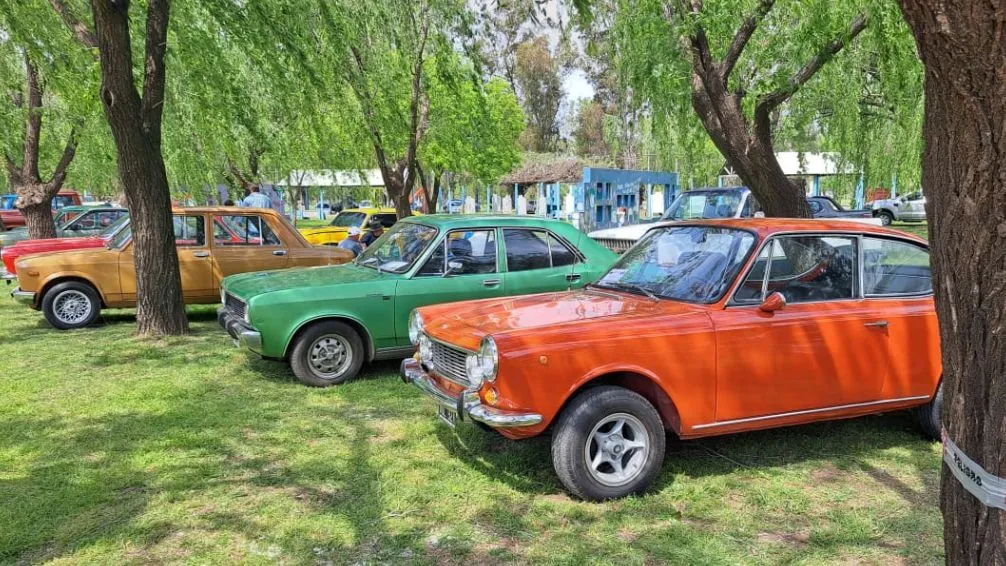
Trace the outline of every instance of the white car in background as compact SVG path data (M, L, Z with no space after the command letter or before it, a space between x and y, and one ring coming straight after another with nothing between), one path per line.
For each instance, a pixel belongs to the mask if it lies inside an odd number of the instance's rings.
M874 217L880 219L883 226L889 226L893 221L914 222L921 222L927 220L925 211L926 199L921 191L894 198L877 200L872 203L872 213Z
M673 221L726 218L753 218L761 209L750 190L744 187L697 189L684 192L678 195L658 221ZM624 253L654 225L650 222L599 230L590 232L588 236L616 253ZM870 212L865 210L843 210L833 198L822 196L810 196L807 201L815 217L833 220L845 220L871 224L880 224L881 220L876 217L870 217Z
M749 189L742 187L731 188L697 189L684 192L678 195L660 218L653 221L752 217L760 208ZM652 222L591 231L588 236L617 253L623 253L637 241L652 227Z

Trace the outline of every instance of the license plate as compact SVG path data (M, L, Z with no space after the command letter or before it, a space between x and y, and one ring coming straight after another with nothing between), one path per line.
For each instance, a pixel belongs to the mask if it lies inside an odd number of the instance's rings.
M457 417L457 412L447 407L441 405L438 408L438 417L449 426L453 429L456 425Z

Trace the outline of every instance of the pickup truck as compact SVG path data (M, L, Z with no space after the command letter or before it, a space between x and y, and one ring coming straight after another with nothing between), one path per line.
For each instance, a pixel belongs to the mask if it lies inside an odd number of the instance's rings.
M872 204L872 213L875 218L879 218L884 226L889 226L894 220L905 222L921 222L927 219L925 211L926 199L922 192L915 192L906 195L889 199L876 200Z
M871 218L873 215L870 209L847 210L831 197L827 196L812 196L807 198L808 205L814 218Z
M18 195L12 194L0 196L0 227L5 230L9 230L18 227L25 226L25 220L21 211L14 206ZM65 191L60 191L53 200L53 212L66 206L81 205L81 200L80 195L75 191L67 190Z
M674 199L659 221L668 221L725 218L753 218L761 209L750 190L744 187L728 187L726 188L694 189L681 193ZM617 253L624 253L652 227L652 223L643 223L589 232L588 236ZM872 218L869 211L848 211L842 208L830 197L815 196L808 198L808 205L815 218L844 219L874 224L878 222Z

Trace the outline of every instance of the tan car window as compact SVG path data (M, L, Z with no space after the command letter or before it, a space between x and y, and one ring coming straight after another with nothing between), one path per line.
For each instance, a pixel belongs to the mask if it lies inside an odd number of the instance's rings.
M225 246L280 246L281 242L266 220L258 215L225 215L215 217L214 228L214 238L216 245Z
M173 221L176 245L180 247L199 247L205 245L205 232L203 218L202 216L174 216Z

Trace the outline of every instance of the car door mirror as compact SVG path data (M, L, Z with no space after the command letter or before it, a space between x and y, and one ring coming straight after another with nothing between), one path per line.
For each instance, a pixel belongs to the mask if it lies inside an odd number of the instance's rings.
M766 297L759 307L759 310L766 313L773 313L783 309L786 304L786 299L780 292L773 292Z
M464 266L462 262L456 260L452 260L447 263L447 270L444 272L443 277L446 277L460 273L464 270Z

